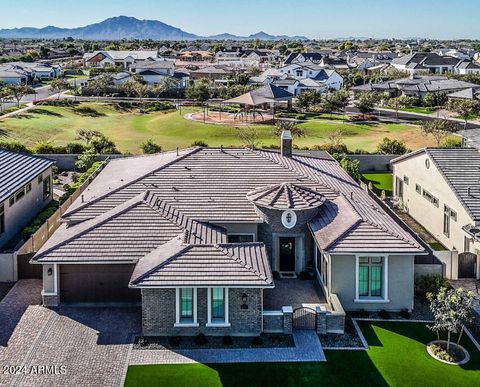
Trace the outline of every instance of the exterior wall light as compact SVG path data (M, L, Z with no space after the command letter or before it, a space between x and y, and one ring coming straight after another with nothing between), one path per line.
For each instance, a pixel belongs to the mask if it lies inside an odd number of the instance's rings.
M50 267L47 271L47 275L50 276L54 275L53 274L53 269L51 268Z
M246 293L243 293L241 297L242 300L242 304L240 308L243 309L248 309L248 305L246 304L247 302L248 297Z

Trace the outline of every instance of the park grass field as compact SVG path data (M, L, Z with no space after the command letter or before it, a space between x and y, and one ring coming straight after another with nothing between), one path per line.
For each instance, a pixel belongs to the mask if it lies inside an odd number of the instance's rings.
M204 124L186 119L185 115L195 110L191 108L170 112L155 112L147 114L139 114L138 110L124 111L117 110L112 104L98 103L83 103L79 106L68 107L38 106L24 114L0 120L0 141L19 141L30 147L40 142L49 142L53 145L62 145L75 140L77 131L81 129L98 130L113 140L121 152L140 153L140 143L150 138L165 150L188 147L196 140L203 140L210 146L244 146L237 135L242 128L232 126L213 124ZM423 136L419 128L413 125L376 123L364 124L345 123L339 120L331 120L327 119L313 120L299 124L305 129L306 137L295 139L295 145L302 147L326 144L330 135L340 128L344 131L344 143L352 150L360 149L373 152L378 144L384 137L401 140L411 149L434 145L433 138ZM257 128L261 146L278 145L279 140L273 135L271 126L260 124Z

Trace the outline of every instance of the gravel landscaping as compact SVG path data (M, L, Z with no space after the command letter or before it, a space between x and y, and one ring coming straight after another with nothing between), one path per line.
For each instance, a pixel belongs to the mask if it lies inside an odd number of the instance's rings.
M322 347L329 348L362 348L363 344L353 323L351 316L347 315L345 321L345 334L340 334L330 333L319 335L320 340Z
M296 347L292 335L276 334L263 334L258 337L251 337L211 336L207 337L199 336L181 336L159 337L153 337L137 336L134 343L134 349L139 350L162 350L166 349L171 350L196 349L228 349L251 348L281 348Z

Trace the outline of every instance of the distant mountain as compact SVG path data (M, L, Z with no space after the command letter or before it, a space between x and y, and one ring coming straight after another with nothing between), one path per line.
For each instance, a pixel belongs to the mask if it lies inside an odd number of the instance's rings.
M147 39L160 40L194 40L199 39L232 40L246 40L250 39L271 40L292 39L307 40L307 37L300 37L276 36L261 32L246 37L238 36L227 33L206 37L196 35L156 20L140 20L133 17L120 16L107 19L102 22L76 28L60 28L53 26L49 26L42 28L27 27L8 29L0 29L0 38L26 38L49 39L60 39L70 37L78 39L93 40Z

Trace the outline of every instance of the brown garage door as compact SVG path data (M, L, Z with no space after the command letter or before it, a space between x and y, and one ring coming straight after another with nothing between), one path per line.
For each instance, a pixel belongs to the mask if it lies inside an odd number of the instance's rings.
M128 284L135 266L131 264L101 265L93 265L86 264L82 265L60 265L60 296L61 302L127 302L140 301L140 291L128 288Z

